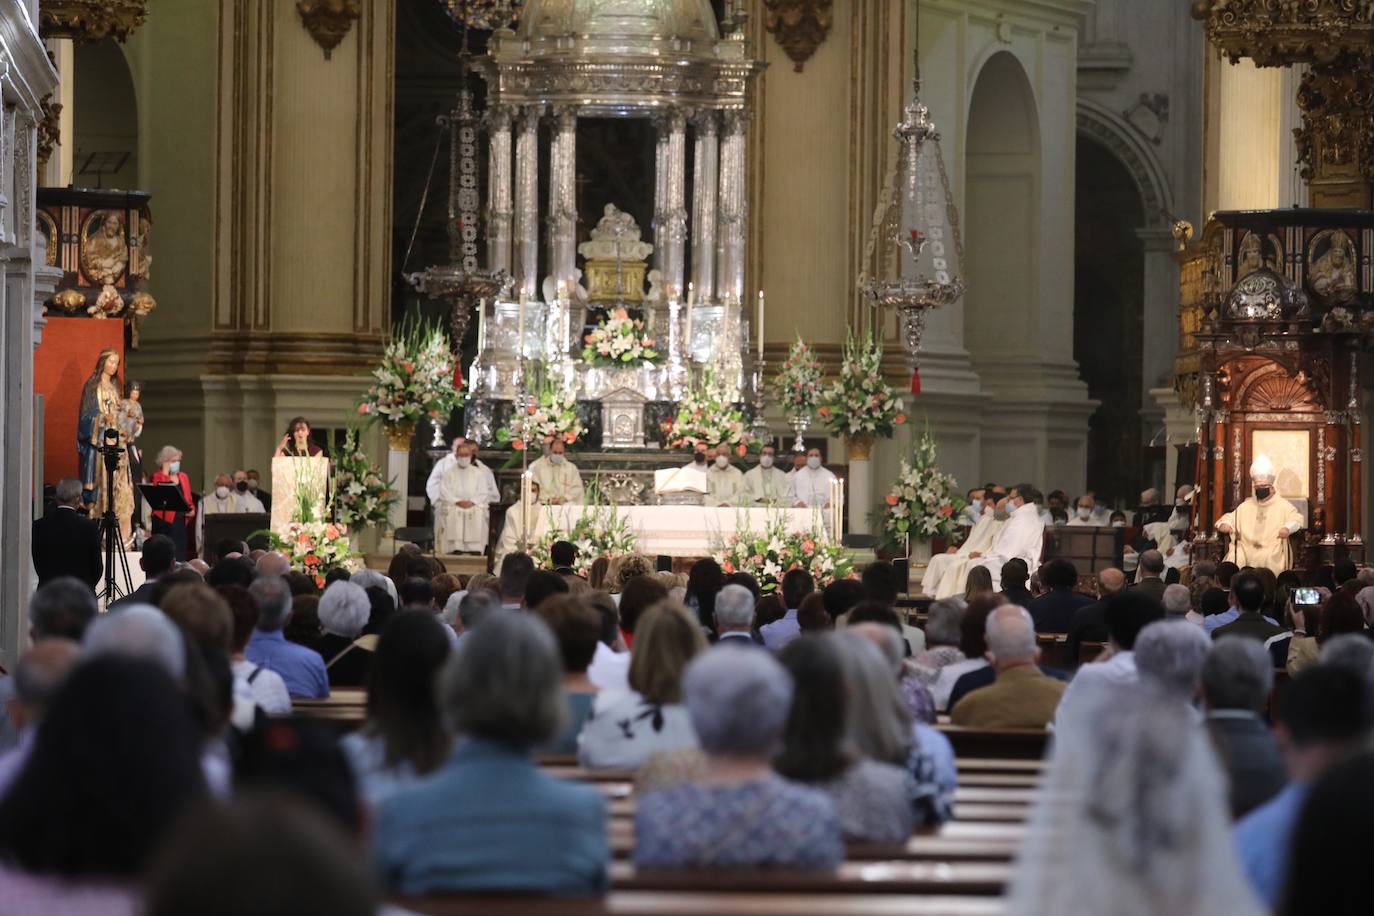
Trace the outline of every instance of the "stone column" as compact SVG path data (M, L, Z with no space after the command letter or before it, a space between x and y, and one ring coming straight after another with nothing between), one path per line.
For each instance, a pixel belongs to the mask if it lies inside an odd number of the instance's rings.
M538 131L541 114L538 106L528 106L522 113L516 140L514 237L515 257L514 271L516 283L512 295L517 297L522 289L533 301L538 294Z
M693 120L694 132L694 195L691 228L691 275L698 301L713 301L717 222L717 203L719 164L718 117L715 111L705 110L698 113Z
M509 272L511 268L511 237L513 213L511 175L512 119L509 106L496 106L488 110L487 119L489 141L488 210L488 268L493 271L503 270Z
M743 298L747 223L745 137L748 115L739 111L726 111L723 116L720 156L716 290L719 299L739 302Z
M847 504L849 529L852 534L867 534L870 529L868 514L872 507L873 471L871 457L874 441L870 438L846 440L848 468L848 485Z
M560 106L554 111L553 124L554 130L550 148L549 203L549 273L555 284L566 283L570 291L575 280L576 258L576 228L577 212L575 178L577 111L570 106Z
M1154 330L1144 335L1142 345L1142 409L1152 413L1157 403L1151 389L1171 382L1178 342L1177 317L1179 282L1178 266L1173 254L1175 243L1168 227L1139 228L1136 234L1144 243L1143 327Z

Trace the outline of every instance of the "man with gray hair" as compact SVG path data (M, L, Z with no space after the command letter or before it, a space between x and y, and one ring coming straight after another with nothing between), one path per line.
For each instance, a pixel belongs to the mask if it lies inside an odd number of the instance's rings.
M287 641L282 630L291 616L292 596L286 580L276 576L262 576L254 581L249 588L250 595L257 600L261 611L258 623L245 649L245 655L248 660L280 675L291 697L312 699L327 698L330 692L327 673L322 656L313 649ZM268 554L259 561L259 568L273 554Z
M470 637L473 630L482 623L502 610L500 599L494 592L484 589L464 593L456 605L455 624L454 628L458 635L456 645L460 646Z
M1160 620L1143 627L1134 645L1134 656L1139 679L1142 685L1156 688L1166 695L1184 702L1192 702L1199 692L1203 664L1211 647L1211 642L1203 630L1182 620Z
M1273 667L1268 653L1258 641L1240 636L1226 636L1216 641L1201 669L1207 728L1221 763L1229 776L1231 817L1238 819L1282 790L1286 779L1276 740L1261 716L1273 686Z
M714 620L718 638L718 644L754 647L760 646L754 639L751 631L754 615L754 602L752 593L745 587L734 583L723 587L717 595L714 610Z
M1139 571L1137 581L1132 587L1158 601L1162 601L1165 585L1163 578L1165 567L1164 555L1157 549L1148 549L1140 553L1138 564Z
M258 559L255 566L255 572L258 577L284 577L290 570L290 562L280 551L270 551Z
M1167 586L1164 590L1162 600L1166 615L1166 619L1183 619L1198 626L1203 626L1203 617L1192 609L1192 593L1188 587L1176 583Z
M116 612L102 615L88 627L83 639L83 650L86 657L114 654L150 661L158 665L175 681L181 682L186 673L186 645L180 629L160 610L150 605L129 605Z
M81 654L80 645L70 639L59 638L40 641L23 655L16 666L14 677L16 689L15 696L0 713L10 720L20 736L14 749L0 755L0 797L4 796L14 778L24 766L31 752L38 726L52 698L70 670L77 664Z
M989 614L985 626L987 652L996 676L994 684L970 692L952 709L951 718L954 725L991 728L1041 728L1054 719L1056 710L1066 688L1063 682L1045 675L1037 665L1039 654L1033 620L1027 610L1017 605L1003 605Z
M103 567L99 526L83 512L81 481L75 478L63 478L56 486L56 503L53 509L32 522L32 560L39 588L61 576L73 576L94 589L100 579Z

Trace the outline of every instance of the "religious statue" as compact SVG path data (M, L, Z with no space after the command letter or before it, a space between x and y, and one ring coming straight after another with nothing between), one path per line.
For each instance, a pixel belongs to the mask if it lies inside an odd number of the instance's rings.
M81 264L83 272L92 282L104 285L116 283L123 274L128 262L128 248L123 227L116 213L106 213L96 229L84 238L81 248Z
M641 231L632 214L620 210L612 203L607 203L602 216L590 233L592 240L579 244L578 251L584 258L587 271L589 295L592 302L612 302L639 303L644 297L643 291L647 259L654 249L653 245L641 240Z
M121 434L125 442L131 480L135 485L144 482L144 474L141 451L136 443L143 430L144 424L144 417L141 401L142 382L137 381L128 381L125 398L120 407L119 424ZM142 519L142 495L135 487L134 492L134 518Z
M1231 543L1226 559L1245 567L1265 567L1277 574L1293 567L1293 550L1289 542L1291 536L1303 527L1303 518L1294 506L1275 491L1276 472L1272 461L1262 453L1252 463L1250 473L1254 494L1217 521L1215 527L1218 532L1231 535Z
M124 402L116 379L120 358L117 352L108 349L101 351L92 374L83 387L77 426L81 476L86 505L93 507L94 514L101 515L112 505L119 524L123 541L127 544L132 535L133 493L121 413ZM113 495L108 490L106 471L100 448L105 444L106 430L113 430L120 449L118 463L113 476Z
M1259 232L1249 232L1242 241L1239 249L1237 275L1238 280L1259 269L1266 268L1277 270L1279 266L1278 243L1275 238L1265 239Z
M1353 243L1342 230L1328 230L1317 235L1313 240L1311 249L1312 257L1309 277L1312 290L1323 300L1329 302L1342 302L1352 297L1356 290L1355 266L1356 260Z

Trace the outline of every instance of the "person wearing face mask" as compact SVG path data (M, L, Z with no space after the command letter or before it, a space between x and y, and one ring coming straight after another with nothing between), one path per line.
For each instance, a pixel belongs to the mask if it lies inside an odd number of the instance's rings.
M963 594L970 554L990 551L997 535L1007 522L998 518L996 503L988 502L962 545L948 548L945 554L933 555L921 580L921 588L924 593L938 600ZM992 490L984 490L990 495Z
M449 453L436 461L427 479L425 491L428 498L433 505L438 503L439 485L445 472L455 466L459 449L467 440L461 435L452 440ZM486 468L485 464L475 456L476 443L474 443L474 455L472 464L480 468Z
M183 453L173 446L167 445L160 450L156 460L159 469L152 474L150 481L153 485L174 486L179 490L187 506L191 507L188 512L152 511L152 533L165 535L173 541L174 555L178 562L186 562L188 537L187 520L196 516L189 478L181 469Z
M249 469L246 473L249 491L261 502L264 507L264 511L270 512L271 508L271 492L261 488L260 481L260 472L256 469Z
M206 516L215 515L263 511L260 502L245 492L241 495L235 488L231 475L221 474L214 479L215 486L213 491L204 495L196 521L196 540L201 558L209 562L213 557L211 547L204 536L205 520ZM248 499L252 500L250 505Z
M794 477L797 471L801 470L807 466L807 455L802 452L794 452L791 463L787 471L787 475L790 479Z
M793 491L793 506L797 508L806 508L821 509L829 508L831 483L835 478L835 474L822 465L820 450L812 447L806 454L806 465L794 472L792 483Z
M540 500L549 505L582 504L584 497L584 485L577 467L566 458L566 444L560 439L554 439L545 446L545 454L530 464L529 471L539 488Z
M748 505L756 506L787 506L792 504L790 482L787 474L775 466L776 458L775 446L765 445L761 451L758 464L743 475Z
M708 506L731 507L747 503L747 494L743 472L730 463L730 445L722 443L707 452L710 465L706 473L707 481L707 494L704 502Z
M969 569L978 564L988 569L992 577L994 590L1000 590L1001 567L1010 559L1019 558L1026 562L1028 571L1032 573L1038 568L1043 546L1043 532L1045 526L1040 517L1040 507L1036 504L1041 494L1031 484L1017 484L1010 491L1004 506L1009 514L1007 523L998 533L991 548L985 553L976 550L969 554Z
M1191 512L1193 497L1193 486L1185 484L1178 487L1173 512L1168 521L1168 527L1180 541L1186 533L1191 523Z
M1099 526L1096 517L1096 511L1095 498L1090 494L1086 494L1078 499L1073 513L1069 519L1068 526Z
M1277 574L1292 567L1293 549L1289 542L1290 536L1303 527L1303 517L1292 504L1277 494L1274 486L1276 473L1273 463L1266 455L1260 454L1249 468L1254 492L1232 511L1223 515L1215 524L1217 532L1231 536L1229 549L1225 559L1243 567L1265 567Z
M243 470L236 470L233 475L233 483L234 497L238 506L237 511L242 512L263 513L267 511L264 505L254 492L250 481L247 472Z
M697 442L694 447L692 458L683 468L698 471L704 474L706 472L711 460L708 456L708 450L705 442Z
M500 499L494 476L490 469L474 462L476 448L472 443L464 442L457 447L453 462L441 475L433 503L435 511L435 539L437 551L441 553L482 553L487 546L489 533L489 506Z
M960 525L976 526L984 514L984 496L985 490L981 488L972 488L967 493L967 504L960 516Z

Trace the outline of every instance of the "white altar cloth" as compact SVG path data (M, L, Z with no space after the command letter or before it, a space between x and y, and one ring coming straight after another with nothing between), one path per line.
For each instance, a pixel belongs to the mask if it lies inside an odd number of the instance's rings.
M708 556L739 530L761 532L778 519L784 520L789 532L816 534L819 542L830 542L825 523L826 510L816 508L745 508L690 506L635 506L601 507L600 512L615 512L635 534L639 553L650 556L661 555L684 557ZM589 508L581 505L541 505L530 508L535 528L529 537L531 544L552 527L569 531ZM520 533L520 507L518 503L509 507L496 551L497 569L501 558L517 549Z

